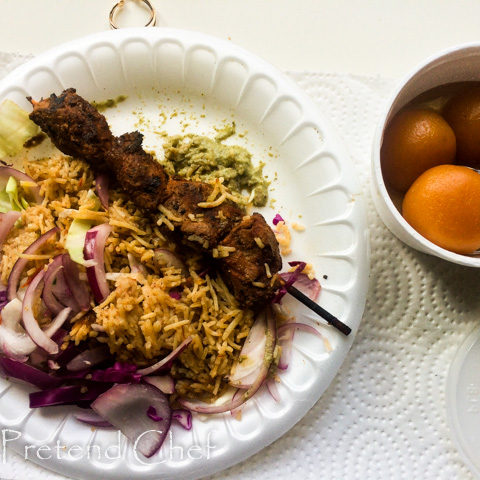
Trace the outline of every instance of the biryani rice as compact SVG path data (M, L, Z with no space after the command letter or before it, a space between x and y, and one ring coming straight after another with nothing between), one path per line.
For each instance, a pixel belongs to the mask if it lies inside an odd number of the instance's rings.
M89 191L94 189L94 176L86 162L59 154L33 162L24 162L24 170L39 184L44 200L41 205L33 205L22 212L20 225L13 229L3 246L0 270L1 280L6 283L13 265L25 249L44 233L55 226L59 227L60 235L48 242L29 263L24 273L23 284L48 263L48 259L65 252L65 239L73 218L80 218L96 224L108 223L113 227L105 248L105 268L107 272L116 272L109 284L112 291L105 301L87 313L73 318L67 340L78 344L99 342L107 345L117 361L133 362L140 366L150 365L173 350L188 337L193 338L190 346L182 353L172 369L178 394L213 399L222 394L227 387L227 380L253 322L253 312L241 308L220 277L210 274L200 255L190 252L182 257L189 274L179 268L158 266L155 261L155 250L161 248L176 252L179 247L167 239L160 229L159 220L166 212L151 215L141 211L121 190L109 189L110 204L107 212L95 211ZM132 273L130 269L129 254L146 268L148 273Z

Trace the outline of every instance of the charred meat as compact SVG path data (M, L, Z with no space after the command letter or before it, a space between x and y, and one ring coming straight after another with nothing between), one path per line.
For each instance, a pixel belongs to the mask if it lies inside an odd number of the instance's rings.
M170 179L167 188L167 197L163 204L168 211L173 213L179 220L171 222L177 226L183 237L191 244L195 244L208 251L215 247L245 215L244 210L232 202L227 200L218 206L210 208L204 208L197 206L207 199L212 191L212 186L206 183L179 179Z
M87 160L98 171L106 171L105 153L111 149L114 142L114 137L110 130L105 118L89 103L75 93L75 89L71 88L66 90L59 96L53 94L48 98L37 102L29 98L33 106L33 111L29 116L50 138L56 147L67 155Z
M266 223L262 215L255 212L252 216L246 217L234 227L230 233L220 242L219 247L229 247L232 251L220 262L220 268L226 281L232 288L241 304L250 306L252 308L258 307L265 302L265 298L271 298L279 287L275 274L282 268L282 262L278 250L278 243L272 230Z
M152 156L143 150L142 145L143 135L139 132L133 132L122 135L114 140L112 147L105 155L105 161L109 168L114 174L122 188L134 199L138 206L147 210L158 211L158 205L164 201L166 197L166 191L169 180L168 175L160 164L154 160Z

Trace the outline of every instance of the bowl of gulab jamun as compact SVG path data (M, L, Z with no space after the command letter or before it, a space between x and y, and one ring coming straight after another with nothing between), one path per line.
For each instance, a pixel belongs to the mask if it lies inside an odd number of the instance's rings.
M372 192L374 203L380 216L388 228L401 240L413 248L462 265L480 268L480 44L471 44L453 48L429 59L405 79L389 101L376 132L373 148L372 165Z

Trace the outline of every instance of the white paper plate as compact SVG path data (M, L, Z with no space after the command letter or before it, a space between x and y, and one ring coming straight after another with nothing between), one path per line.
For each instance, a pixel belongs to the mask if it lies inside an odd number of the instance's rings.
M122 94L128 95L128 100L106 113L115 134L138 128L146 132L145 144L161 152L160 138L155 132L166 129L172 134L180 130L213 135L213 127L235 119L238 132L246 135L228 140L246 146L254 155L255 162L266 161L265 171L272 180L272 196L276 201L274 208L262 209L268 221L279 211L290 224L295 221L306 226L305 233L293 233L293 252L286 260L304 259L312 263L323 287L319 300L322 305L353 328L353 333L347 338L321 323L314 315L291 299L288 303L299 320L315 325L326 335L334 350L329 354L319 338L303 333L296 333L292 361L288 370L280 374L280 402L276 404L266 391L261 391L245 406L241 422L228 414L194 418L194 427L190 433L174 426L160 453L148 461L137 459L131 446L113 431L92 429L75 421L72 407L48 408L32 411L28 407L28 392L34 389L0 379L0 426L13 432L6 434L8 445L23 454L26 446L29 459L63 474L84 479L142 478L197 478L225 468L251 455L278 438L304 416L328 386L345 358L361 319L368 284L368 247L364 200L348 157L331 126L306 96L282 74L270 65L230 43L192 32L153 28L106 32L63 45L36 58L12 73L0 85L0 100L8 96L27 108L26 96L43 97L71 86L89 100L102 100Z

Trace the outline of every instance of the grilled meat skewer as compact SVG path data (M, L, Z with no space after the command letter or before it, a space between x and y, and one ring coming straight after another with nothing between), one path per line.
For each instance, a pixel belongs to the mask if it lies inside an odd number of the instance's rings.
M117 138L112 134L104 116L70 87L58 96L54 94L37 102L29 98L34 108L30 117L50 138L63 153L87 161L95 171L112 173L120 185L131 197L138 206L157 213L161 205L171 214L169 219L175 228L175 233L180 233L183 241L212 255L221 246L229 255L215 260L227 283L232 287L235 296L243 307L256 309L270 300L280 285L276 273L281 269L282 263L277 240L262 215L256 213L251 216L246 216L244 209L228 199L219 205L208 208L199 207L199 203L206 202L214 187L207 183L169 177L162 166L142 148L142 134L138 132L127 133Z

